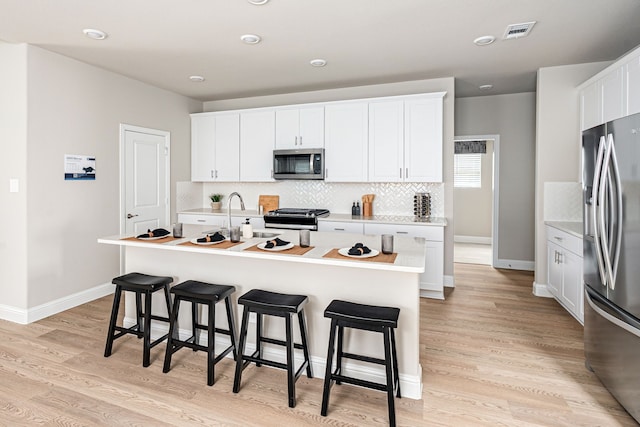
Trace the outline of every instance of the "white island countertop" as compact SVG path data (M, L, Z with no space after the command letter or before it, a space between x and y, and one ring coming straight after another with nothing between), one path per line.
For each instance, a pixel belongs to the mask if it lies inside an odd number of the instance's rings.
M344 257L344 259L327 258L323 256L335 248L349 248L359 242L372 249L380 250L380 236L343 233L319 232L311 232L311 250L303 255L290 255L283 252L269 251L247 251L248 248L273 238L262 238L242 239L240 244L227 249L217 249L215 245L207 246L186 246L180 245L203 235L188 236L165 243L154 243L154 241L136 240L129 240L130 236L111 236L98 239L99 243L111 244L123 246L151 247L164 250L213 254L232 257L239 257L271 260L276 259L280 261L341 266L348 266L356 268L420 273L424 272L425 248L423 239L397 236L394 241L394 250L397 254L394 263L376 262L374 257L366 260ZM294 231L270 230L255 230L258 232L279 233L279 238L297 245L299 241L299 231Z

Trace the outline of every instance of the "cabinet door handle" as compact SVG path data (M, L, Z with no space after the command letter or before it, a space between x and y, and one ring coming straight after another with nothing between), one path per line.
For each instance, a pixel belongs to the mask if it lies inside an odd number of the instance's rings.
M202 222L203 223L207 221L203 219L202 219L198 219L197 222Z
M559 241L563 241L563 238L556 236L554 236L554 240L555 239Z
M214 170L211 170L210 173L210 177L213 178L214 178Z
M395 233L400 234L410 234L406 231L398 231Z
M301 147L302 143L302 136L299 136L299 144Z
M402 178L402 168L399 168L399 177Z
M408 168L405 168L405 178L408 178Z
M334 228L335 231L345 231L345 229L343 228Z
M325 171L325 178L328 178L328 168L326 168Z
M294 145L296 145L297 147L298 143L298 138L299 137L295 136L294 141Z
M215 177L217 180L218 176L218 170L215 170Z

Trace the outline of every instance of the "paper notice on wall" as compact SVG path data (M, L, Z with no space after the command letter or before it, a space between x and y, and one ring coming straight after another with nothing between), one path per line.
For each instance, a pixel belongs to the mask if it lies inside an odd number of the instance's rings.
M95 156L73 155L65 154L64 163L64 180L95 180L96 169L95 168Z

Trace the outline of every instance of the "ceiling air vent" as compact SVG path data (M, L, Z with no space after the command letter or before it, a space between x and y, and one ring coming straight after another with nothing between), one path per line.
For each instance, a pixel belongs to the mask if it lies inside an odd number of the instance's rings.
M508 26L504 34L503 39L513 39L527 36L530 32L534 25L535 25L536 21L531 21L533 22L528 22L524 23L507 25Z

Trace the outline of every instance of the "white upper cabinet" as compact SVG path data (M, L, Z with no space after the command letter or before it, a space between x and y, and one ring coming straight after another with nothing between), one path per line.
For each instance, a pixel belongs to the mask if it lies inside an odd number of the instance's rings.
M405 139L404 152L405 182L442 182L443 144L443 98L446 93L439 93L423 98L418 98L405 101Z
M313 107L279 108L275 112L276 128L275 128L276 140L275 145L277 149L291 149L324 148L324 107L313 106Z
M192 142L191 153L192 158L191 165L191 181L239 181L239 145L240 139L239 114L235 113L219 113L221 114L191 115L191 122Z
M586 87L582 90L580 95L581 111L581 130L586 130L603 123L601 95L601 86L599 80Z
M609 73L601 79L602 103L602 114L603 122L608 122L622 117L625 115L624 111L624 100L626 97L624 93L624 86L623 67L619 67Z
M626 115L630 115L640 113L640 56L638 56L629 61L625 66L625 71L627 95L626 106Z
M275 145L275 112L272 110L257 110L255 111L242 111L240 119L240 181L247 181L258 182L273 181L273 152Z
M368 160L367 156L368 136L368 102L345 102L325 106L325 182L367 182L367 166Z
M404 177L404 101L377 101L369 103L369 165L368 170L370 182L402 182Z

